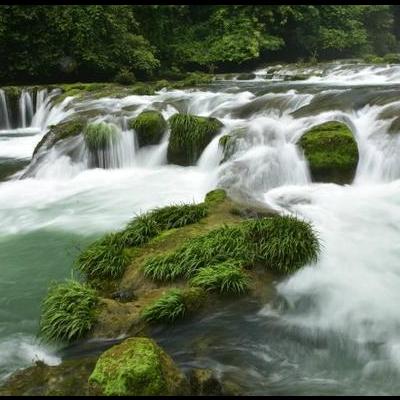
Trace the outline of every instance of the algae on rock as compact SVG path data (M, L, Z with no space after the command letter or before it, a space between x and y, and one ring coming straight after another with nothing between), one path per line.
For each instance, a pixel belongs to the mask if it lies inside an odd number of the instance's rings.
M138 142L140 147L148 145L154 145L158 144L161 140L163 135L167 128L167 124L164 118L160 112L156 111L144 111L128 123L129 128L135 130L137 134Z
M343 123L335 121L331 121L315 126L304 134L301 138L299 143L304 152L305 157L308 161L312 178L316 182L324 182L342 184L350 184L354 179L359 157L357 144L350 129Z
M123 396L145 396L178 395L188 394L190 390L186 379L169 356L151 339L142 337L129 338L105 352L99 357L93 372L89 378L89 382L96 394Z

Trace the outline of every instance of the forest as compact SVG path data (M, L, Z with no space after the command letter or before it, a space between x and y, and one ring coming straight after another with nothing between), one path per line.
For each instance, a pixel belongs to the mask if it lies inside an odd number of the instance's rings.
M376 62L386 55L388 61L396 59L400 41L400 6L392 5L275 5L115 5L34 6L23 5L19 6L1 6L0 11L0 58L2 62L0 80L1 84L71 82L76 81L122 81L147 80L155 78L178 79L181 72L196 71L219 73L249 69L256 65L275 61L298 62L314 62L338 58L363 57L369 61Z

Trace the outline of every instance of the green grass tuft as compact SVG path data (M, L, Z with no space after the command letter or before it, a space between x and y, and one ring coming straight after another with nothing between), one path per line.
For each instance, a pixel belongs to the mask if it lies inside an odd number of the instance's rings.
M184 317L186 313L186 307L184 299L183 291L179 289L171 289L153 304L146 308L143 312L142 316L146 322L164 322L171 323L175 321Z
M265 218L248 221L246 223L246 240L254 244L253 251L253 262L259 262L265 264L267 268L275 272L282 273L289 273L295 271L304 265L316 261L320 250L319 241L311 226L306 222L291 216L279 216L271 218Z
M189 224L197 222L207 215L207 207L203 204L181 204L158 208L138 216L129 223L122 231L107 235L91 244L88 248L81 253L75 263L75 268L85 274L86 278L91 280L98 279L117 279L121 277L129 263L130 259L123 248L140 246L146 243L164 231L170 229L182 227Z
M96 321L96 306L98 303L98 297L95 290L85 285L73 280L69 280L65 282L51 285L46 297L42 303L42 313L39 334L48 341L53 342L71 342L85 336L93 327Z
M117 140L118 128L113 124L109 124L105 122L100 122L98 123L89 123L85 128L83 133L86 145L91 152L95 152L99 150L106 150L111 144Z
M248 289L249 281L246 274L242 268L242 263L239 261L229 260L218 264L204 268L198 271L198 272L190 281L191 285L200 287L208 291L216 291L225 294L244 294Z
M123 248L122 243L122 236L119 232L114 234L109 234L91 244L87 249L82 252L75 263L75 268L81 272L84 273L87 279L94 279L98 278L103 279L116 279L121 277L130 261Z
M309 224L293 217L277 216L278 217L249 220L237 225L220 227L204 235L196 237L187 241L175 251L149 258L144 265L144 275L156 281L171 281L181 278L189 279L196 275L199 270L228 260L239 261L251 265L256 263L263 264L272 272L283 273L293 272L304 265L316 261L319 251L319 244L318 239Z
M168 161L180 165L194 165L207 145L220 130L223 124L218 119L212 118L202 117L185 114L175 114L168 120L171 128L171 136L169 142L167 154Z
M223 226L206 234L189 240L181 247L174 252L150 258L144 265L144 275L156 281L168 281L183 277L187 279L192 277L199 269L231 258L240 259L248 253L248 246L245 242L243 232L241 226Z

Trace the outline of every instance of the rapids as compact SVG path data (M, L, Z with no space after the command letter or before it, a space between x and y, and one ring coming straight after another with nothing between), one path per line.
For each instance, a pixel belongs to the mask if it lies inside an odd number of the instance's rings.
M59 362L62 353L35 340L41 301L51 280L69 277L73 260L79 249L105 232L120 228L137 213L161 205L184 201L201 201L206 193L216 187L245 190L279 212L294 214L311 222L320 236L323 248L318 264L307 266L287 279L278 282L262 308L247 299L195 321L155 330L156 338L183 368L198 366L215 368L223 378L241 386L245 394L397 394L400 388L400 313L397 306L400 300L400 135L391 128L400 111L400 65L376 66L346 63L333 63L303 70L289 65L257 70L255 80L217 80L202 89L159 91L153 96L133 96L86 101L70 98L55 106L51 101L56 94L22 92L17 119L9 108L4 92L0 90L0 171L12 163L21 162L18 173L8 175L0 186L0 379L39 358L52 365ZM159 109L166 118L178 112L217 117L224 123L223 131L205 149L196 166L184 167L166 164L169 131L159 144L138 149L134 133L127 128L126 120L149 108ZM330 120L342 121L350 127L358 144L360 157L353 185L315 184L311 182L307 163L296 143L304 132L312 126ZM67 119L75 113L94 109L102 110L101 115L92 119L116 124L119 138L102 162L106 168L89 168L90 157L81 137L64 140L27 166L34 148L51 125ZM218 141L225 133L238 136L234 155L224 164ZM309 78L299 81L285 81L282 76L304 74Z

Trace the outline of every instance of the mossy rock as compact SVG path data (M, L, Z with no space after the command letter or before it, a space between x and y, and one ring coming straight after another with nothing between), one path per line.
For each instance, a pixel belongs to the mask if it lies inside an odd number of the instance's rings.
M72 137L77 136L82 133L86 125L86 122L84 118L75 119L59 123L60 124L50 126L50 130L40 141L35 148L33 154L34 155L42 148L48 149L58 142L65 139Z
M205 197L205 202L207 206L214 206L225 201L227 197L227 194L225 190L221 189L215 189L215 190L208 192Z
M129 128L135 130L137 134L138 142L140 147L148 145L153 145L158 144L161 140L163 135L167 128L167 124L164 118L160 112L156 111L145 111L138 115L135 119L129 121Z
M350 184L354 179L359 157L357 144L350 129L343 123L332 121L314 127L305 133L301 138L299 143L309 164L312 180L316 182L324 182L342 184Z
M391 123L388 129L388 133L391 134L396 134L400 133L400 117L396 117Z
M256 78L256 75L253 73L243 73L239 75L238 74L237 80L252 80Z
M186 114L174 114L169 120L171 131L171 135L168 146L167 154L168 162L179 165L187 166L195 164L203 151L210 142L219 132L223 125L218 119L210 117L203 117Z
M5 383L0 389L0 396L80 396L89 394L89 386L87 381L95 365L96 361L95 357L77 358L79 359L64 360L60 365L54 366L50 366L41 361L37 361L34 365L25 369L15 372Z
M89 378L89 382L92 388L94 393L98 394L116 396L142 396L181 395L188 394L189 390L188 383L183 375L169 356L151 339L142 337L135 337L127 339L120 344L112 347L101 355L97 362L93 372Z
M223 154L223 159L222 157L221 163L223 163L229 160L234 153L235 152L236 144L236 138L231 135L225 135L221 137L219 141L219 145L222 150Z

